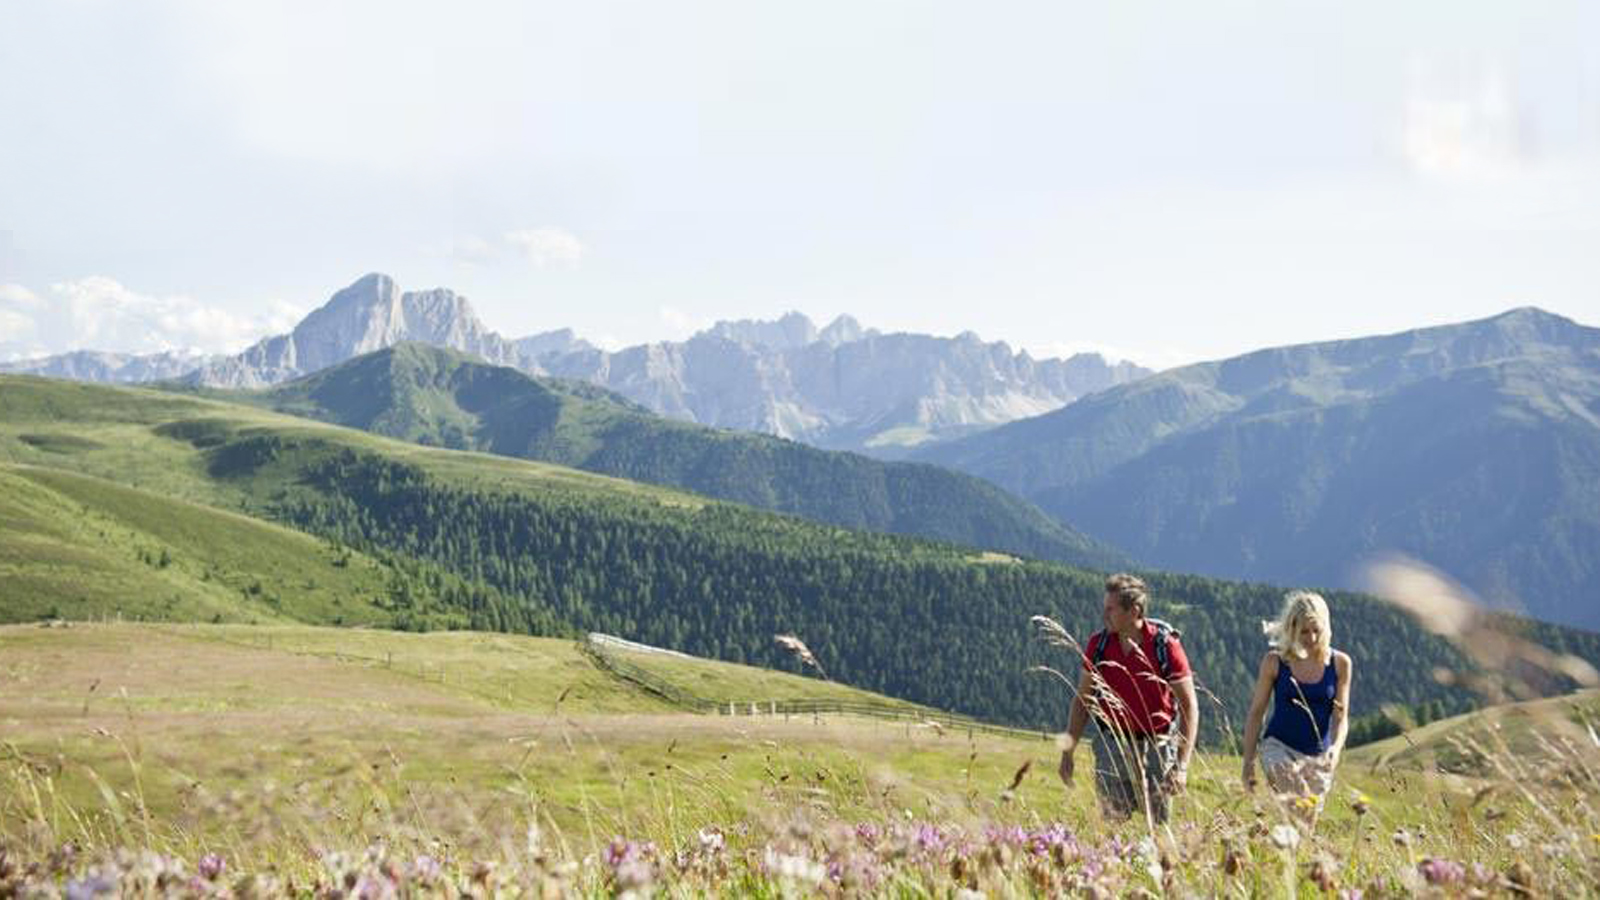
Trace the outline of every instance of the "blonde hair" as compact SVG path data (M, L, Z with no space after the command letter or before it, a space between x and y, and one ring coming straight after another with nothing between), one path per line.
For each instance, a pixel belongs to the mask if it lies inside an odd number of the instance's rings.
M1280 654L1288 658L1303 659L1311 656L1313 651L1320 651L1319 656L1330 648L1332 639L1331 619L1326 601L1317 593L1302 590L1289 592L1285 597L1283 608L1278 621L1268 626L1267 630L1275 648ZM1300 639L1300 628L1309 620L1318 624L1323 643L1318 647L1307 647L1302 645Z

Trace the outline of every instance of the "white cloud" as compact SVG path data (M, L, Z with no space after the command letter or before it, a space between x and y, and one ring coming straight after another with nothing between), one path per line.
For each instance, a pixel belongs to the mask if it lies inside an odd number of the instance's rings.
M675 307L663 306L658 309L659 320L668 328L668 340L682 340L711 326L713 322L709 319L699 318Z
M432 256L445 257L464 267L473 267L494 262L502 255L502 250L490 241L476 235L469 234L459 236L424 247L424 252Z
M11 308L36 309L41 305L41 301L36 294L20 284L0 284L0 309Z
M505 243L525 254L534 265L541 268L552 265L577 265L584 253L584 245L571 233L558 228L543 227L509 232L504 235Z
M302 309L281 301L272 301L262 311L245 313L181 296L155 296L140 294L106 276L95 276L51 285L45 297L17 284L0 287L0 351L9 355L42 355L84 349L139 353L181 350L204 352L235 352L267 335L287 330L302 317Z
M1420 59L1413 61L1405 104L1403 152L1412 169L1426 175L1457 178L1498 177L1517 173L1526 163L1526 122L1517 101L1511 80L1500 64L1467 60Z

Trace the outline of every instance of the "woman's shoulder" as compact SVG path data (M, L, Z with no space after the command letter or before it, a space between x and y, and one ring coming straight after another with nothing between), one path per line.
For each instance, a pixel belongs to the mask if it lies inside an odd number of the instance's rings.
M1341 670L1348 671L1352 664L1352 659L1346 652L1336 649L1332 651L1332 661Z

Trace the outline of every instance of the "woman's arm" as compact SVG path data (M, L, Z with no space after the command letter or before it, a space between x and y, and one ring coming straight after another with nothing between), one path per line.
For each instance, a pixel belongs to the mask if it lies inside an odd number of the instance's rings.
M1335 650L1334 659L1338 681L1332 713L1332 722L1333 738L1330 749L1336 762L1342 753L1348 733L1348 712L1352 669L1353 665L1349 655Z
M1242 781L1247 790L1253 788L1255 781L1254 769L1257 746L1266 710L1270 699L1273 682L1276 676L1278 658L1276 652L1268 652L1261 660L1249 710L1246 717L1242 751L1243 761Z

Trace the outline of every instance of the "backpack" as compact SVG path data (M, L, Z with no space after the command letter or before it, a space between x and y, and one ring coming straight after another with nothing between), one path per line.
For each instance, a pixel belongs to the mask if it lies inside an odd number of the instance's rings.
M1155 627L1154 643L1155 663L1158 671L1164 681L1170 681L1172 674L1170 648L1170 640L1181 638L1181 633L1169 623L1163 620L1147 617L1146 621ZM1089 658L1096 667L1102 662L1110 635L1107 630L1101 630L1091 637L1089 647Z

